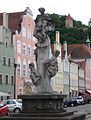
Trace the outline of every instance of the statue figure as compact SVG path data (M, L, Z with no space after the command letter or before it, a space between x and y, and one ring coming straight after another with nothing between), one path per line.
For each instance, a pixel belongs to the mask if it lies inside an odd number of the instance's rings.
M48 43L47 39L49 39L48 35L47 34L47 33L49 30L48 26L49 27L50 25L50 30L54 30L54 28L53 24L51 24L52 19L48 16L50 15L44 13L45 11L45 9L41 7L41 8L38 9L41 14L39 15L37 15L37 17L35 21L35 27L34 34L33 34L38 40L38 45L40 46L44 44L45 45L49 44Z
M34 64L35 63L30 63L29 66L31 71L30 74L30 78L31 78L34 85L37 86L37 85L40 81L41 77L38 71L35 69Z
M58 70L58 66L57 57L59 56L60 52L61 51L55 50L53 56L49 59L45 61L45 68L47 73L49 77L49 79L50 79L55 76Z
M39 93L53 93L53 91L52 87L50 83L50 79L54 76L55 76L58 70L58 67L57 58L60 52L57 49L54 53L53 55L49 60L50 48L51 50L50 43L50 39L48 35L48 31L49 32L54 30L54 25L52 21L52 20L48 14L45 14L45 10L44 8L40 8L38 9L41 14L39 15L37 15L35 22L35 29L33 34L38 40L39 41L35 44L36 48L34 52L35 56L36 66L36 70L33 64L31 63L30 65L31 73L30 77L32 80L36 88L36 92Z

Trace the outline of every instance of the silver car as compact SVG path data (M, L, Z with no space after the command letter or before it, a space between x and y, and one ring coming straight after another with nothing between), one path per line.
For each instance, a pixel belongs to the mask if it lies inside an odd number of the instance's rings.
M8 100L4 100L0 103L6 104L8 107L10 112L19 113L22 109L22 102L20 100L16 99L6 99Z

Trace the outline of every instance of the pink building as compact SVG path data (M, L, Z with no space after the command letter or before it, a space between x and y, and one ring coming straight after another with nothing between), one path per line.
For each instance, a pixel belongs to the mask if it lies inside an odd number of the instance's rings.
M29 63L31 62L35 63L35 60L34 51L36 47L35 46L36 40L33 36L34 27L35 25L32 14L31 10L28 8L26 8L26 9L20 17L20 21L19 26L20 24L18 31L16 29L15 35L13 35L14 46L15 50L15 63L17 64L16 71L16 90L15 94L16 92L16 98L17 96L18 95L23 94L27 94L31 92L33 88L32 81L30 79L30 74Z

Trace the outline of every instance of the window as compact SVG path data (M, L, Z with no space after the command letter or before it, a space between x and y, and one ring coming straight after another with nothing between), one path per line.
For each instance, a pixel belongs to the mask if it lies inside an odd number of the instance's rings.
M17 53L21 54L21 43L18 39L17 44Z
M3 65L6 65L6 57L3 57Z
M26 77L26 64L23 64L23 77Z
M6 41L6 49L8 47L8 43Z
M11 64L11 60L12 59L8 58L8 66L12 65Z
M7 101L7 104L16 104L15 101Z
M2 74L0 74L0 84L2 84Z
M23 55L27 54L26 53L26 46L27 45L23 44Z
M8 75L5 75L5 84L8 84Z
M18 63L17 66L17 75L20 76L20 63Z
M28 46L28 47L28 55L30 58L31 50L30 46Z
M22 33L25 38L26 36L26 29L23 25L22 27Z
M27 32L27 36L30 41L31 38L31 30L28 30Z
M30 80L30 69L28 64L28 77Z
M14 82L14 76L11 76L11 83L13 86Z

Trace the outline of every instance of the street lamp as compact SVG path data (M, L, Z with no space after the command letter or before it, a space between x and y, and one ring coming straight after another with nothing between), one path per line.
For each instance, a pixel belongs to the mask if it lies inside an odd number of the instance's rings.
M17 65L18 64L14 63L14 100L16 97L16 69Z
M70 68L71 60L69 60L69 99L71 97L70 92Z

